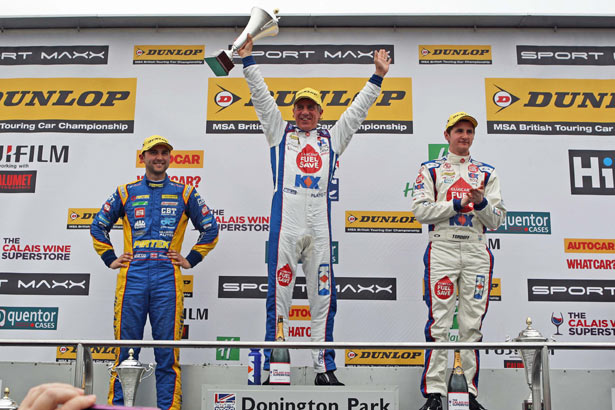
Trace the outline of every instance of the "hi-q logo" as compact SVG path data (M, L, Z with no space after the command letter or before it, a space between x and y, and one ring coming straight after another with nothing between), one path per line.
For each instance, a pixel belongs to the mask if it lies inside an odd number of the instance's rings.
M590 150L569 150L570 185L571 185L571 195L615 195L615 180L614 176L615 160L615 151L610 150L606 151Z

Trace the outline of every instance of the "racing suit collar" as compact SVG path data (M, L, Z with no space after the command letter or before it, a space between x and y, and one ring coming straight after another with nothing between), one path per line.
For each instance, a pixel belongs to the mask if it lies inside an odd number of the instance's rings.
M447 161L452 164L468 163L470 161L471 157L470 155L464 156L457 155L451 152L449 152L447 156Z
M170 180L168 175L166 175L164 180L158 181L152 181L149 179L144 175L143 179L149 188L162 188L166 186L169 181Z
M300 133L309 133L316 132L318 131L318 127L312 129L307 131L302 129L295 125L294 128L295 132Z

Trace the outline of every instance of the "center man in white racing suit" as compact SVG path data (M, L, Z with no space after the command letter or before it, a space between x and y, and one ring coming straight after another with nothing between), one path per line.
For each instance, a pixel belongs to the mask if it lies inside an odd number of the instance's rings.
M336 123L328 130L319 127L318 123L324 110L320 93L308 87L296 92L293 108L294 124L285 121L252 56L252 40L250 36L248 41L238 52L243 62L243 71L251 93L252 102L270 147L274 187L271 212L268 257L268 284L266 330L265 341L274 341L277 316L283 316L285 333L288 337L288 321L298 264L301 259L306 280L311 317L311 340L316 342L333 341L334 317L337 309L336 290L331 257L331 238L329 190L338 159L368 114L368 109L373 105L380 94L382 81L389 69L390 59L385 50L374 51L375 73ZM316 385L342 385L333 373L336 369L334 350L315 349L312 353ZM266 350L264 369L269 370L270 351Z
M501 197L499 180L493 166L472 159L469 150L474 138L476 119L462 111L449 116L444 135L449 144L449 154L443 158L423 163L414 185L412 210L418 221L429 226L429 243L424 256L425 272L425 300L429 310L425 333L427 342L446 342L453 321L458 291L459 342L477 342L482 340L481 325L488 308L493 268L493 256L486 245L485 234L486 229L496 229L504 222L506 212ZM426 350L425 366L421 382L421 392L428 399L421 410L442 410L440 394L446 396L447 388L445 380L448 354L447 350ZM470 394L470 410L485 409L476 400L478 383L479 365L478 351L461 350L462 365Z

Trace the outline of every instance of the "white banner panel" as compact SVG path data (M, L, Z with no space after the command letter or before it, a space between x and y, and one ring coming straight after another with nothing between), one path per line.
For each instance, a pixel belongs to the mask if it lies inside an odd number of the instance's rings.
M286 118L291 118L291 93L306 85L325 91L323 123L334 122L374 70L370 49L387 48L394 59L381 95L341 159L332 210L335 273L340 293L334 334L337 341L423 341L428 311L423 299L423 255L427 242L426 227L410 223L411 187L421 163L447 152L443 132L450 113L467 110L479 120L472 156L497 167L508 212L506 223L487 237L495 258L494 285L483 329L485 341L502 341L524 329L527 315L544 335L560 341L615 341L615 277L615 239L609 214L613 199L615 85L612 54L615 32L602 30L322 29L288 29L255 45L255 56ZM178 181L194 184L218 219L221 229L218 247L186 276L186 337L190 340L263 340L265 327L266 250L272 189L268 146L259 130L239 62L228 77L215 78L201 58L229 45L238 34L232 29L4 31L0 53L0 242L0 338L111 339L116 272L106 268L92 248L88 227L95 213L117 186L140 178L145 171L135 155L145 137L160 133L176 147L169 174ZM555 352L551 368L611 369L615 352ZM224 349L182 351L184 363L247 364L247 351ZM310 324L300 274L290 330L293 340L309 340ZM23 351L28 360L52 361L67 359L71 349L10 349L0 350L0 360L15 360ZM337 366L389 364L382 352L338 352ZM482 368L519 367L519 355L515 351L497 350L482 353ZM410 352L393 365L422 365L422 355ZM311 365L310 352L294 351L293 365ZM182 250L186 255L198 235L190 227ZM121 251L122 234L120 229L110 232L117 251ZM141 362L153 361L152 353L144 350ZM100 348L101 358L109 357L109 351ZM450 338L458 337L454 323ZM397 224L381 218L396 217Z

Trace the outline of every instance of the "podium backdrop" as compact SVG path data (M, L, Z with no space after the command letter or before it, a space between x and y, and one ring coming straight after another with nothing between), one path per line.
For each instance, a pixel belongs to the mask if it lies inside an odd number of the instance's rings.
M308 85L324 93L323 126L332 125L374 71L371 50L385 47L394 59L380 97L339 162L332 208L335 273L339 298L335 332L336 341L423 341L427 310L423 300L423 256L428 236L410 213L412 186L421 162L446 152L443 128L450 113L466 110L479 120L472 156L497 167L508 212L506 223L487 237L495 258L494 285L483 329L486 341L502 341L523 329L528 315L542 334L560 341L613 341L615 337L615 242L612 219L615 159L615 35L612 30L468 29L283 28L278 36L256 43L254 55L285 117L290 119L294 91ZM93 250L88 229L93 216L118 185L140 178L145 171L136 154L144 138L155 133L169 138L175 149L169 173L172 178L195 185L217 216L221 231L218 247L196 268L186 271L186 338L193 340L261 340L264 336L266 281L265 257L272 186L268 147L260 130L239 63L229 77L215 78L202 58L230 45L239 32L232 29L166 29L4 30L0 50L0 246L0 338L111 339L116 272L107 268ZM422 365L422 352L401 352L394 360L381 351L338 351L337 365ZM552 368L612 369L614 352L555 352ZM187 363L247 364L246 350L183 350L181 359ZM71 348L40 348L8 348L0 350L0 360L56 361L71 357ZM308 340L310 330L303 275L300 271L291 318L291 337ZM482 353L483 368L518 367L520 359L516 351L494 350ZM310 364L309 352L292 352L294 366ZM197 236L189 227L182 252L186 255ZM117 252L123 249L120 229L110 233ZM154 360L150 352L143 352L142 362ZM99 359L108 357L108 349L98 350ZM450 339L458 337L454 322Z

